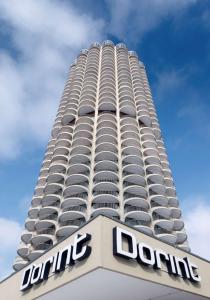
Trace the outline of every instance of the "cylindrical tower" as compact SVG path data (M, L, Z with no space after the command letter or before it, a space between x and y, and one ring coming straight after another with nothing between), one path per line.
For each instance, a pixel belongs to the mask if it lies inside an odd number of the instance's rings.
M88 220L100 214L120 220L142 232L158 238L165 242L189 251L189 247L170 169L144 65L134 51L128 51L125 45L121 43L115 46L111 41L106 41L101 44L93 43L88 50L82 50L76 60L71 66L52 131L52 135L49 141L33 196L18 250L18 254L13 266L15 270L19 270L27 263L35 259L57 242L68 236Z

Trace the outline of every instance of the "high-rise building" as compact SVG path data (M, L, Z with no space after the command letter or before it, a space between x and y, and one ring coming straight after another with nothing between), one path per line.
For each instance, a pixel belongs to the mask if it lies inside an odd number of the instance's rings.
M48 144L25 224L25 230L21 236L21 242L17 250L18 256L14 263L14 269L18 270L39 256L53 245L67 237L82 225L95 216L102 214L123 222L142 232L185 250L190 251L189 247L169 164L144 65L138 58L136 52L128 50L124 44L120 43L115 46L111 41L106 41L101 44L95 43L87 50L82 50L75 61L71 66L52 131L52 135Z

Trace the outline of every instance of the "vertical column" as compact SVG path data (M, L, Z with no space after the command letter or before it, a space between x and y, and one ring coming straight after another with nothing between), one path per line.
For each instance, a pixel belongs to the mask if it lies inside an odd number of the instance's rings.
M149 209L149 205L147 201L147 194L145 176L144 165L143 163L138 125L136 117L136 108L131 75L127 49L124 44L117 44L118 75L119 97L120 119L121 144L122 154L121 158L122 164L123 193L124 205L124 219L126 223L145 233L151 234L152 232L150 228L151 217L148 211Z
M109 41L105 41L102 45L102 53L100 73L100 80L99 97L96 133L94 162L95 162L94 168L93 187L92 191L93 195L92 206L92 216L95 216L99 214L103 214L115 218L119 218L119 210L118 212L119 204L118 169L118 158L117 137L116 114L115 77L115 66L114 47L113 43Z

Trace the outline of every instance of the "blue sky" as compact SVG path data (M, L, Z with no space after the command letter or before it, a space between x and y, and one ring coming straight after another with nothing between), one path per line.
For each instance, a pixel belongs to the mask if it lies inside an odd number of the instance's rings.
M10 266L15 255L15 251L39 171L40 166L64 84L68 67L81 48L88 47L91 42L111 39L115 42L124 41L130 50L136 50L146 67L154 98L167 151L186 225L193 253L194 252L209 259L210 237L210 161L209 157L210 137L210 0L132 0L132 7L129 0L84 1L28 0L14 1L0 0L0 121L0 176L1 180L0 199L0 238L4 241L0 249L0 276L3 277L11 271Z

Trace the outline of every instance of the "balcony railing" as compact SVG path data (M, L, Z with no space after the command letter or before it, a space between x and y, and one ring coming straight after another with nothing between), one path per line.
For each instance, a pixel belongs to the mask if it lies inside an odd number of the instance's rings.
M125 205L124 212L125 210L125 213L133 211L139 211L148 212L147 209L140 207L129 205Z
M119 207L120 206L116 203L94 203L92 206L92 208L96 209L101 208L107 208L118 209Z
M64 212L77 211L82 212L86 212L86 207L84 206L69 206L71 207L64 208L63 211Z

